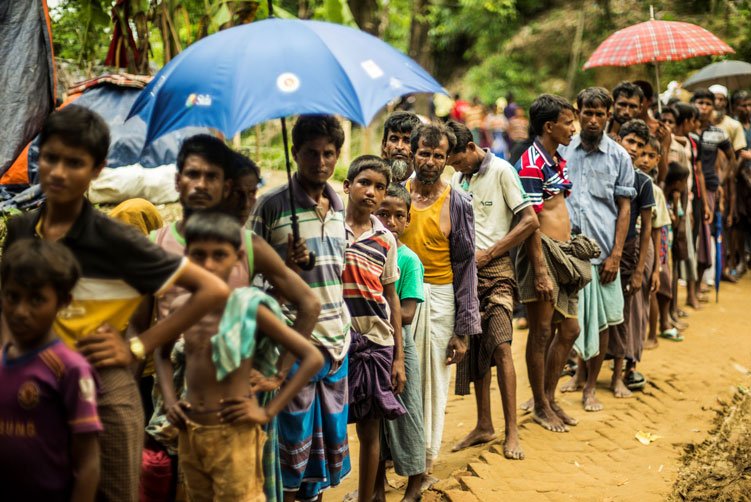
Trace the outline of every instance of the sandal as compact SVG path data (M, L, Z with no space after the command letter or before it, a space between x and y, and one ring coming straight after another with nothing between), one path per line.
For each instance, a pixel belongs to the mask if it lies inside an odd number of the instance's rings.
M644 375L637 371L633 369L627 376L624 380L625 384L629 390L640 390L644 388L646 384L646 379Z
M677 342L684 341L683 337L676 328L671 328L660 333L659 336L666 339Z
M677 313L678 318L688 318L689 316L689 314L683 310L678 308Z

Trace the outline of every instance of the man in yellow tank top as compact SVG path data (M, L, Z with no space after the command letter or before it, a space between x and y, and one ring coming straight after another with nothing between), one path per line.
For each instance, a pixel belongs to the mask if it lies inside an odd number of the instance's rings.
M465 195L453 189L441 179L449 153L455 144L454 134L442 125L422 125L413 131L410 141L415 178L407 182L412 200L411 221L401 240L418 255L425 268L425 302L419 306L413 323L415 339L419 354L423 386L424 421L427 447L426 458L428 473L440 449L451 373L450 365L461 362L467 349L467 337L481 333L477 284L477 270L475 261L474 222L471 203Z

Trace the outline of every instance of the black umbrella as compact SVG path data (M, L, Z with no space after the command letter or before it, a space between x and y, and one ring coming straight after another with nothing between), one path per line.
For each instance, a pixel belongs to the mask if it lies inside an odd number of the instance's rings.
M713 84L722 84L730 90L743 89L751 86L751 64L743 61L731 60L720 61L704 67L685 81L682 87L688 90L693 90L703 87L707 87Z

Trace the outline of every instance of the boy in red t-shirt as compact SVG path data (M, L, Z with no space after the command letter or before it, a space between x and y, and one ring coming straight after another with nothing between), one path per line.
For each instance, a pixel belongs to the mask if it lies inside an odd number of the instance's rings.
M58 311L70 302L72 290L80 275L80 268L71 252L61 244L42 240L24 239L13 244L3 257L0 275L2 282L2 309L8 328L0 366L0 470L10 483L4 483L2 500L94 501L99 478L99 433L102 427L97 411L96 386L91 367L84 357L65 346L51 329Z

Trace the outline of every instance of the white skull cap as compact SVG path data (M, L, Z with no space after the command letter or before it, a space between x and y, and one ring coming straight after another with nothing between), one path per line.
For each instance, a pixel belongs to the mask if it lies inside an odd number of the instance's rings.
M727 87L724 86L719 84L715 84L711 86L710 86L708 90L714 94L718 94L722 95L727 98L728 96L728 91Z

